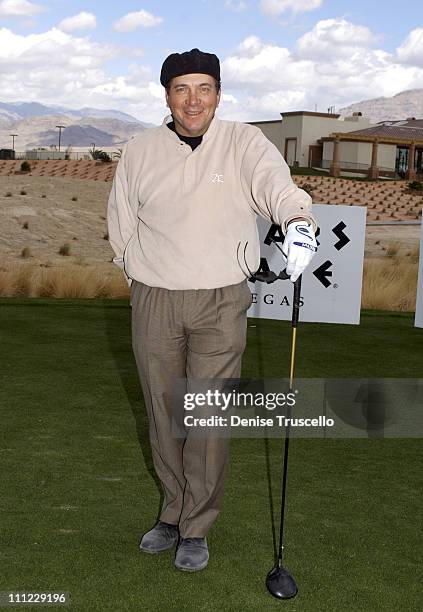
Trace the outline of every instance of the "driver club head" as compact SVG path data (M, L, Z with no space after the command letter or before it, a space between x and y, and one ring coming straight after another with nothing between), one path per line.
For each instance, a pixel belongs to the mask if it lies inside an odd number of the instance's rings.
M276 565L268 574L266 578L266 586L271 595L279 599L289 599L294 597L297 595L298 589L295 580L287 570L283 566Z

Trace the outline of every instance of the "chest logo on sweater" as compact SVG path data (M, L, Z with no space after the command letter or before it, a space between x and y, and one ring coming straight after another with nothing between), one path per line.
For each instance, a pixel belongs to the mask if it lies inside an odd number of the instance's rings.
M211 175L211 182L214 183L222 183L224 182L224 178L223 174L220 174L214 173L212 174Z

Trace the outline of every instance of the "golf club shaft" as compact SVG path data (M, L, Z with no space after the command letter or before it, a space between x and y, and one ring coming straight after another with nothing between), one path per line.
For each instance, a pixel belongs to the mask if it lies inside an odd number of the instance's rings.
M291 352L290 377L289 391L292 391L293 385L294 376L295 362L296 336L297 328L292 326Z
M290 380L289 391L293 392L293 386L295 366L296 335L299 316L301 285L301 276L294 282L293 312L292 310L292 331L291 352L290 375ZM279 566L282 566L283 537L284 523L284 518L286 491L287 473L289 445L290 422L289 420L286 429L284 452L283 473L282 486L281 509L280 522L279 539L278 562ZM291 413L291 409L289 406L288 417L290 419Z

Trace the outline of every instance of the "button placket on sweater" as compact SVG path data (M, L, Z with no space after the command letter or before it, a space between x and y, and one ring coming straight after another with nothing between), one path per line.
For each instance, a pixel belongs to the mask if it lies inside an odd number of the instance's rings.
M192 189L194 181L195 173L194 166L195 168L195 155L192 155L195 153L187 143L183 143L184 147L184 151L186 154L184 165L183 176L183 187L184 191L189 191Z

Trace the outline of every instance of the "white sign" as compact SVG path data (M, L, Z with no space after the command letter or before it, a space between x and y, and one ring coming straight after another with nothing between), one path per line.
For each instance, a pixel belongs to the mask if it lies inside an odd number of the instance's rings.
M313 213L318 224L318 252L304 273L302 281L300 317L300 321L359 324L360 320L360 312L365 238L366 208L335 205L313 205ZM249 317L290 320L292 315L293 283L289 280L283 280L276 278L273 282L249 281L249 286L253 296L253 303L248 312ZM261 250L261 265L258 272L274 272L269 278L277 276L286 267L282 255L275 242L281 247L283 236L279 226L271 225L262 218L258 218L258 222Z
M421 229L420 248L419 271L418 275L417 292L416 308L415 317L415 327L423 327L423 263L423 220L422 222Z

